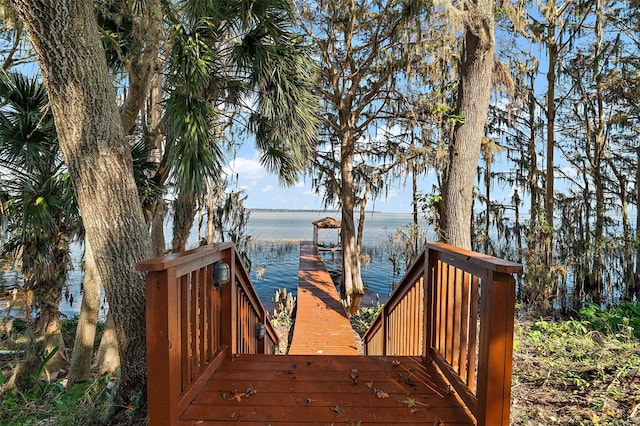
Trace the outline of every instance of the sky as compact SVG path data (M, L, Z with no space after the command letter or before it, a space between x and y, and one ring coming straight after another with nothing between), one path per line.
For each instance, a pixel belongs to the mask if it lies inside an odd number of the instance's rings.
M243 144L235 159L227 163L224 171L228 174L238 174L238 183L233 189L245 189L248 196L245 202L246 207L252 209L261 208L280 209L324 210L322 195L313 193L311 183L312 179L308 176L293 187L285 187L281 186L276 175L268 172L260 165L259 156L250 140ZM411 186L405 188L397 182L390 187L387 198L367 202L367 210L386 212L408 213L412 211L411 200ZM431 184L427 188L431 190ZM332 210L338 209L335 206Z
M244 189L247 195L245 206L250 209L283 209L306 210L324 210L322 196L313 192L311 184L312 180L308 175L294 187L285 187L281 186L276 175L268 172L260 165L259 156L255 149L251 140L247 140L243 144L234 160L229 161L223 170L229 175L238 175L238 182L232 188L233 190ZM410 181L404 187L400 181L391 184L386 198L367 201L367 211L398 213L412 213L412 198ZM508 187L500 188L496 183L493 189L493 196L501 201L510 200L514 188ZM431 174L420 180L418 187L423 193L431 192L436 178ZM498 154L494 170L498 170L501 162ZM329 210L337 210L336 206Z

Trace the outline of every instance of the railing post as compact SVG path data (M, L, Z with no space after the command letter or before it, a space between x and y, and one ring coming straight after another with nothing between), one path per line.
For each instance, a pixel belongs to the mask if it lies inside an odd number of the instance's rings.
M221 334L221 344L227 347L226 352L226 356L229 360L233 355L237 353L237 301L236 278L236 270L235 259L233 255L234 250L226 250L221 259L226 262L230 268L230 281L222 287L221 300L222 315Z
M180 358L178 311L180 306L178 286L175 285L176 277L175 269L171 268L160 272L148 272L146 279L146 316L147 332L146 336L147 350L147 367L148 407L149 425L156 425L163 424L172 425L177 424L178 416L178 403L181 390L180 367L175 361Z
M382 327L383 338L382 351L382 356L387 356L388 350L389 340L389 334L388 325L390 320L387 314L387 306L385 303L382 307L382 310L379 315L381 316L382 323L381 327Z
M479 426L495 426L499 425L508 426L509 422L514 324L515 296L515 280L511 274L488 271L487 279L482 282L481 300L480 341L478 363L478 379L477 386L478 406L477 421Z
M434 291L435 287L434 282L435 278L434 274L438 263L437 252L428 247L425 249L424 270L423 274L424 292L424 315L425 331L423 353L423 358L426 359L430 357L430 348L432 348L434 331L433 332L435 311L434 308Z

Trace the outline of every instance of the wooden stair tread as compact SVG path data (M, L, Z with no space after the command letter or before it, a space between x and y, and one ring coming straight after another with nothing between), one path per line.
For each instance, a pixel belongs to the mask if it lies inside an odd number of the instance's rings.
M375 357L328 355L285 356L271 355L241 355L223 363L181 416L181 424L292 424L409 424L433 426L436 421L449 425L472 425L473 421L431 363L423 363L419 357Z

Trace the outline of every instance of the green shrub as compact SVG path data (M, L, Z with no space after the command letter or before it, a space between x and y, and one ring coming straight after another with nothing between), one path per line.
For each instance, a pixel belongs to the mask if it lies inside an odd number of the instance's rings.
M378 303L369 307L361 307L357 314L351 316L350 320L353 328L360 336L364 336L373 321L381 310L383 305Z
M625 336L629 334L640 337L640 303L624 302L606 309L602 309L595 303L587 302L579 312L579 318L588 325L591 330L597 331L608 334Z

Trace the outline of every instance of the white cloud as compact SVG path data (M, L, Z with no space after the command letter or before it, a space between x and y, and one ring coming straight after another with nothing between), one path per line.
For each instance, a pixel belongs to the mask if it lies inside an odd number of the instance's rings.
M387 201L397 197L401 194L400 193L397 189L393 188L392 188L388 190L385 201Z
M236 174L237 173L241 179L260 179L267 175L267 173L258 160L240 157L238 157L231 161L228 165L224 167L224 172L230 175Z
M274 189L275 188L271 185L267 185L263 187L262 191L263 193L273 191Z

